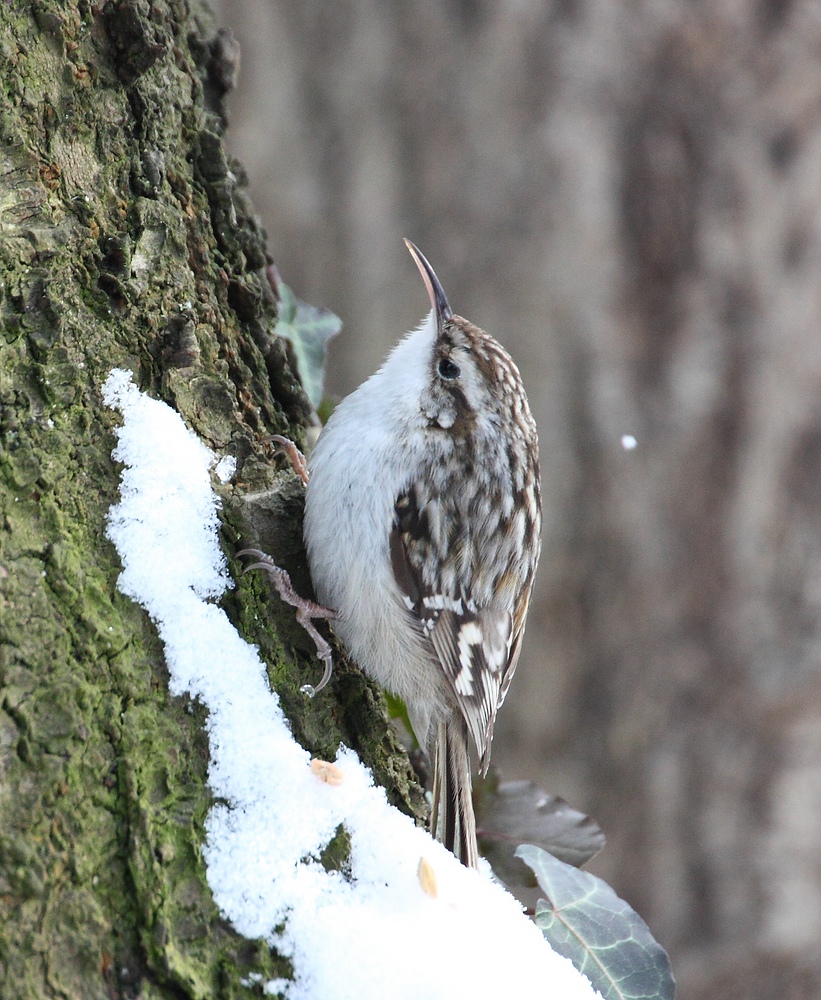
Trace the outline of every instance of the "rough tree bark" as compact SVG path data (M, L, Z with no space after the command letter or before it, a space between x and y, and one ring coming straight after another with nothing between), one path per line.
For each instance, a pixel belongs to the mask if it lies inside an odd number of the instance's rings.
M265 238L241 190L242 171L223 151L223 98L233 75L235 51L199 5L182 0L56 1L0 4L3 89L0 122L0 506L0 616L0 993L4 1000L257 997L260 988L241 984L247 974L287 975L287 965L262 942L244 941L218 916L205 881L201 849L209 795L205 780L209 752L199 705L168 696L162 654L153 627L140 610L116 592L117 557L104 535L106 511L117 496L118 471L111 460L115 416L101 407L101 385L112 366L132 368L140 387L173 405L212 449L238 458L236 484L224 490L225 539L259 541L299 571L301 491L291 473L276 473L263 439L275 431L301 439L309 408L280 342L271 335L277 307L265 277ZM324 756L332 755L340 739L357 748L404 809L419 809L418 793L373 689L341 664L332 693L307 703L298 686L321 669L301 631L259 578L245 581L226 603L230 614L262 648L298 740ZM295 582L308 591L304 570ZM268 490L264 502L247 499Z
M221 6L243 47L243 97L235 99L235 134L295 288L343 315L347 332L335 343L333 376L343 392L367 375L425 307L399 238L414 238L438 269L453 304L502 339L520 362L541 434L546 529L542 571L515 684L498 722L494 756L510 776L529 776L597 817L610 838L598 868L635 905L673 955L682 1000L719 995L760 999L821 996L821 416L821 182L821 21L816 0L680 3L663 0L441 0L423 5L344 0L333 4L234 0ZM624 432L639 438L634 453L619 447Z

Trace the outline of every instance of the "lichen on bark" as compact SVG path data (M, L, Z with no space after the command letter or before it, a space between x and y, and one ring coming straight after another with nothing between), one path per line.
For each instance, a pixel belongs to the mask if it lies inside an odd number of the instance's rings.
M204 8L179 0L124 0L106 3L3 4L0 13L4 97L0 114L0 432L0 569L2 620L0 650L0 993L11 1000L47 997L226 997L259 995L259 981L287 974L290 966L263 942L244 941L221 918L209 893L201 854L209 803L204 711L198 704L170 696L160 643L146 615L117 592L118 558L104 535L106 512L117 496L118 471L111 459L116 417L102 407L100 387L112 366L131 368L140 387L171 404L214 451L237 457L238 477L223 492L226 547L242 537L280 551L301 587L308 588L300 543L301 494L291 474L276 471L263 439L276 431L301 440L310 409L280 343L271 335L277 306L265 278L265 238L240 186L241 170L223 151L224 95L233 69L231 40L215 32ZM271 599L263 581L245 578L224 604L248 637L260 644L297 738L319 755L332 755L341 739L357 748L399 805L419 814L422 801L375 692L355 670L342 662L332 693L309 703L297 692L306 672L319 667L288 609Z

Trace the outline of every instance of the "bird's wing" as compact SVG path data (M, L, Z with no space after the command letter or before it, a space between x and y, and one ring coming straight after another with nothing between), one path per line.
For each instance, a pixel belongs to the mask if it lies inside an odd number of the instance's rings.
M411 487L398 496L390 539L391 560L395 579L404 597L407 609L416 621L431 655L440 666L449 683L454 700L466 722L478 752L482 771L487 769L495 715L509 685L519 652L524 616L492 603L480 608L471 598L472 573L460 577L461 587L451 585L456 574L446 572L448 556L458 557L446 548L431 560L431 525L424 505L419 502L417 491ZM476 560L461 558L460 565L470 567ZM453 542L452 550L466 543L462 538ZM499 566L499 576L509 572L509 567Z

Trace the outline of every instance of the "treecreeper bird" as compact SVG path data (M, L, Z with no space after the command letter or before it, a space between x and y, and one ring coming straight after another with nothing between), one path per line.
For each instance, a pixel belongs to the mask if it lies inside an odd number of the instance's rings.
M525 621L540 549L541 509L537 434L519 372L511 357L495 339L452 311L436 273L418 249L406 240L427 288L432 308L425 321L398 344L380 369L336 407L309 459L304 534L312 580L320 603L337 611L333 629L354 660L379 684L404 700L415 735L434 760L431 830L466 865L477 867L478 852L471 792L470 742L475 748L482 775L488 770L495 717L510 685L521 650Z

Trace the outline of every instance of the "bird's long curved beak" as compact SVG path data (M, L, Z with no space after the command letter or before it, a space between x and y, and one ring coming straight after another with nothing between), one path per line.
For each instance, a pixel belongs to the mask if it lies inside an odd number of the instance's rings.
M453 313L441 284L432 267L418 248L408 239L404 237L404 242L415 261L425 284L430 299L431 305L435 312L437 320L437 327L440 332L444 323L452 317Z

